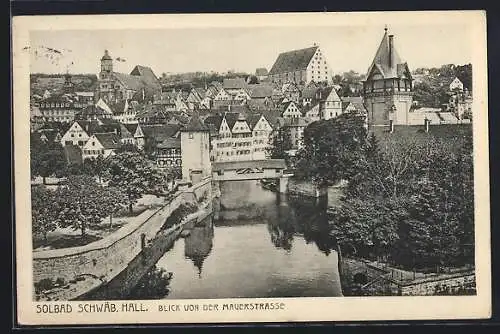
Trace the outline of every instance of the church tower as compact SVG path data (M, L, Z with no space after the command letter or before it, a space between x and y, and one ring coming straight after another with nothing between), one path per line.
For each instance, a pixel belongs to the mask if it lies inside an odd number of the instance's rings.
M99 92L98 96L107 102L113 100L113 87L114 81L112 76L113 70L113 61L107 50L105 50L104 54L101 59L101 70L99 76L99 87L98 85Z
M372 63L369 68L367 74L366 79L363 83L363 93L364 103L368 112L368 121L370 126L378 126L389 125L391 120L394 125L408 125L408 115L412 102L413 89L412 82L412 77L409 69L407 63L402 61L394 46L394 35L388 35L388 29L385 27L385 32L381 42Z

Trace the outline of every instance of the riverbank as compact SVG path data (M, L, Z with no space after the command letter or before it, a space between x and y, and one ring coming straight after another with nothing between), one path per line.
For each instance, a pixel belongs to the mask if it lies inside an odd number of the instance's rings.
M73 299L111 280L127 268L128 264L155 238L169 216L183 203L194 203L204 214L211 209L211 202L202 198L211 199L211 194L206 195L211 189L210 177L187 189L178 191L169 202L160 208L143 215L141 220L137 220L126 225L102 239L84 246L61 249L46 250L33 253L33 281L35 285L34 298L41 300L66 300ZM181 224L188 223L184 220ZM166 231L174 231L170 228Z

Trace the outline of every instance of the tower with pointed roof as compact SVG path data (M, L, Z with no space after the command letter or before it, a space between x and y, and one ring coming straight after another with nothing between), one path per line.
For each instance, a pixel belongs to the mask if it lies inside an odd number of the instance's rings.
M98 96L107 102L112 102L114 99L113 88L114 84L113 71L113 60L109 54L108 50L105 50L100 62L101 64L101 70L99 74L98 87Z
M181 131L181 148L182 170L182 180L196 183L203 177L210 175L211 171L210 154L210 134L209 129L200 119L197 113L194 113L189 122Z
M364 101L368 114L368 121L371 126L380 126L389 125L391 121L395 125L404 125L408 124L408 115L412 102L413 89L412 82L412 77L407 63L403 62L395 48L393 35L389 35L386 26L384 35L372 63L367 72L366 79L363 83L363 93Z

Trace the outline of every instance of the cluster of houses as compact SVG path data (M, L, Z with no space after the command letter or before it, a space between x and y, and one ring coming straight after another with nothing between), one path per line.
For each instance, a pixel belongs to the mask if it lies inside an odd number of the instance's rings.
M280 53L269 73L261 67L255 71L260 83L251 83L243 78L227 78L220 82L210 82L201 87L164 87L149 67L138 65L128 74L113 71L113 60L107 49L100 61L101 67L95 92L73 92L71 82L71 77L67 75L62 93L55 96L48 95L34 100L31 106L32 131L48 140L59 141L72 156L80 156L80 161L100 155L108 156L124 145L132 145L141 150L147 150L156 160L158 167L180 167L182 163L180 134L195 114L209 132L210 161L258 160L268 158L272 135L281 132L288 134L291 154L301 147L305 127L312 122L331 119L345 113L355 113L366 115L367 126L412 125L458 123L467 109L462 101L470 101L471 95L454 79L449 111L412 108L413 79L407 64L403 62L394 47L393 38L386 30L363 84L362 97L339 97L339 87L331 83L332 74L325 57L318 46ZM71 124L66 132L55 135L43 124L57 121Z

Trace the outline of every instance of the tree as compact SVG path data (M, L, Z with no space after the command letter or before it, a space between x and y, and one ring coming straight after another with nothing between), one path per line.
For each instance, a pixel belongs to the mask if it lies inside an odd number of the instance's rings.
M334 184L341 180L349 180L359 172L359 160L362 159L367 142L367 133L365 125L364 117L353 114L343 114L333 119L314 122L308 125L304 131L304 147L298 152L298 160L296 168L296 176L299 178L309 180L319 185L325 185Z
M34 136L31 136L30 149L30 164L32 177L37 176L41 176L43 180L43 184L46 184L46 178L54 174L61 175L65 173L66 165L67 165L64 151L62 147L59 143L44 142Z
M33 233L42 235L45 242L47 241L47 233L53 231L57 228L56 218L57 220L57 212L53 205L56 201L54 191L48 189L44 186L33 186L31 189L31 201L32 221Z
M280 128L279 130L270 134L269 140L270 144L267 149L269 156L273 159L287 159L288 157L287 151L291 149L292 145L290 132L286 129Z
M93 176L97 176L98 178L99 183L101 183L104 176L108 169L108 160L105 158L100 154L95 158L86 158L83 163L83 169L86 174Z
M165 185L165 176L159 171L155 167L152 162L138 153L130 152L124 152L116 155L109 158L108 171L109 186L114 186L123 191L126 195L130 213L133 213L133 204L144 194L148 192L153 193L161 188Z
M105 205L115 193L111 193L105 188L96 183L93 178L87 175L79 175L75 176L69 176L67 184L58 187L55 193L57 199L55 204L58 214L57 222L60 227L71 227L76 230L80 230L82 237L86 235L86 231L90 228L100 225L101 221L109 214L109 206Z

